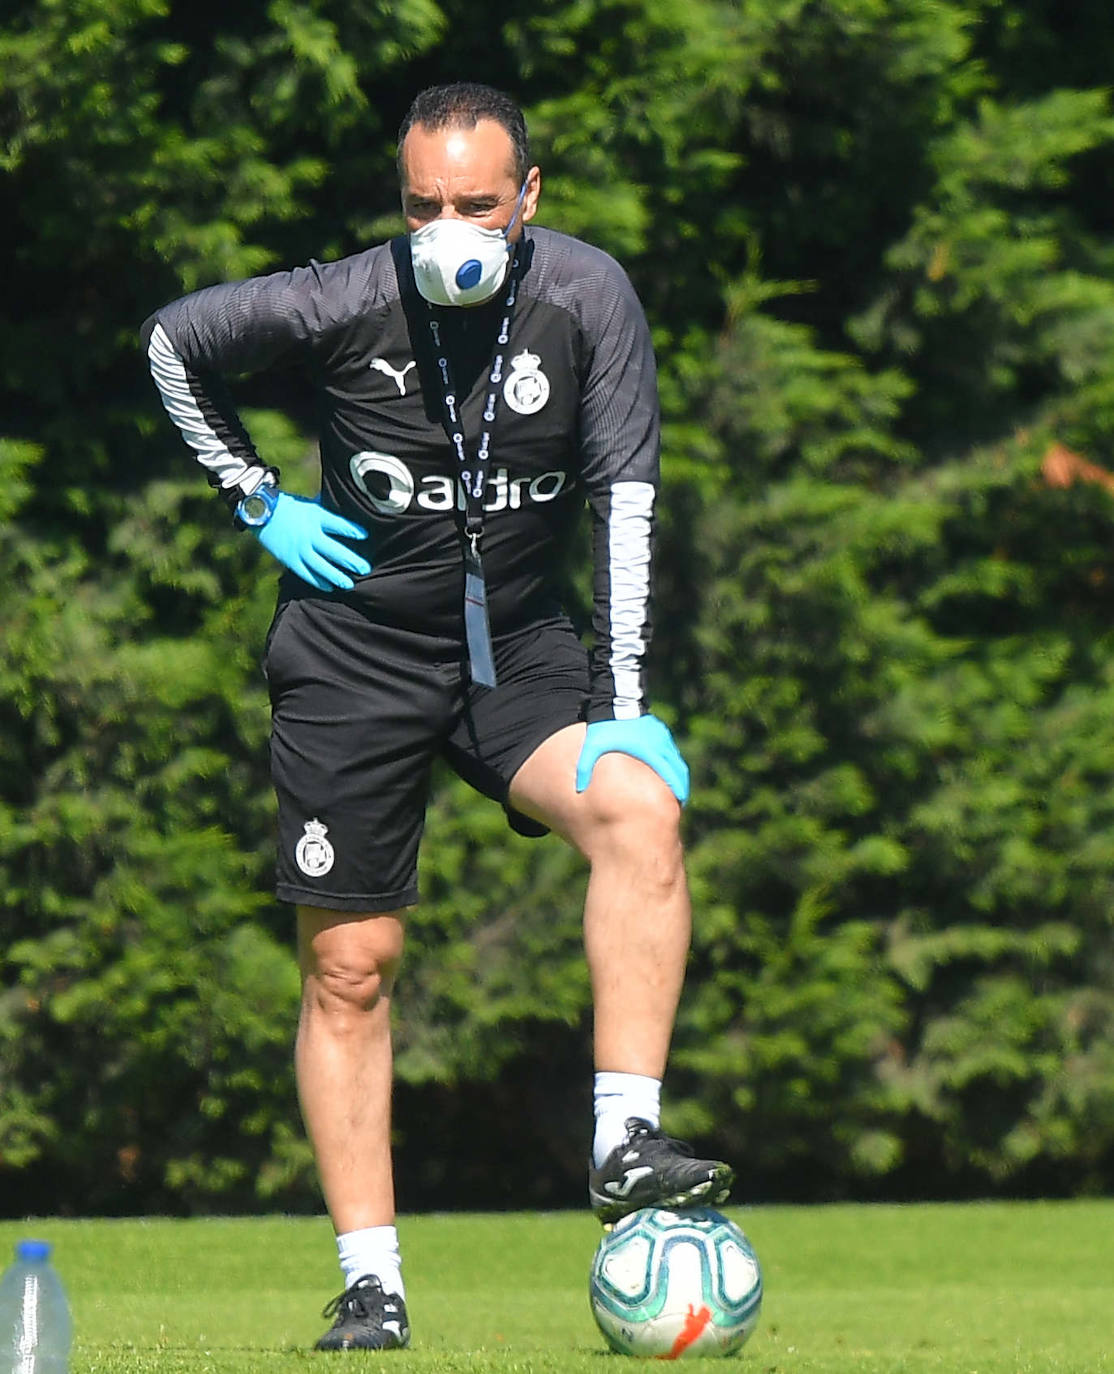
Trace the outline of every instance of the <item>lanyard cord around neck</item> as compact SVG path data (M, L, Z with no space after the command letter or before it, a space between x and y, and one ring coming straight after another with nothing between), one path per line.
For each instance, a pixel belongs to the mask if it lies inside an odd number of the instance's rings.
M465 505L464 536L465 587L464 616L472 681L493 688L496 681L480 545L484 522L483 508L504 368L505 348L509 344L513 315L518 294L521 248L517 248L512 263L502 309L502 317L493 348L488 370L487 391L482 416L483 425L473 459L469 457L462 417L463 398L457 394L439 320L432 304L428 304L428 322L440 384L443 426L457 458L458 474Z
M457 458L459 476L465 499L465 532L471 545L477 544L483 529L483 503L499 397L499 388L504 372L504 350L509 341L514 309L517 300L520 259L516 250L502 308L502 319L494 345L488 371L488 389L482 416L484 424L474 458L469 459L461 414L463 399L457 394L439 320L432 305L428 304L428 322L441 387L442 421Z

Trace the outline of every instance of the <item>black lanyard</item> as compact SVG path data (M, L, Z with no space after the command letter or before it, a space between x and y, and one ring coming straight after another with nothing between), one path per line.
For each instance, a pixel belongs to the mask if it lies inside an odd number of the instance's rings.
M496 680L480 544L483 531L483 508L504 367L504 350L509 343L514 307L517 299L520 258L516 249L502 308L503 317L497 334L488 371L487 393L482 414L483 426L473 459L469 459L461 412L464 399L457 396L446 347L442 343L440 323L432 305L428 304L428 321L441 388L443 425L457 458L459 479L464 497L465 508L463 557L465 570L464 615L471 679L478 684L494 688Z

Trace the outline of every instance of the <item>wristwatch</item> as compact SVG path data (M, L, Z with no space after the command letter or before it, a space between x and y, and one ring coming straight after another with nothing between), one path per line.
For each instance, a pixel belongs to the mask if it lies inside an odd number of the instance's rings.
M236 517L245 526L256 529L264 527L270 520L278 503L279 489L269 482L263 482L252 492L242 497L236 508Z

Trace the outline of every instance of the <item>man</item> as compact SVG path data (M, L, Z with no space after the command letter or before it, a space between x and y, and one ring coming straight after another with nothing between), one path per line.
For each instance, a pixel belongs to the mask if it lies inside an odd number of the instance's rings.
M459 83L419 94L400 129L398 161L407 235L348 259L199 291L160 310L144 327L145 346L164 404L240 523L286 568L264 659L273 705L272 770L279 808L278 897L295 903L304 992L295 1056L300 1103L336 1236L346 1288L326 1311L337 1319L317 1348L397 1348L410 1339L394 1217L390 1132L390 1000L402 953L405 910L417 901L416 863L433 759L439 756L505 809L511 826L527 835L556 831L590 862L583 931L593 991L596 1125L589 1170L589 1201L605 1225L639 1206L711 1204L726 1198L734 1173L662 1134L658 1101L691 932L678 823L689 775L667 728L645 709L644 660L649 631L651 524L658 477L658 411L653 353L643 312L623 271L606 254L561 234L532 228L542 184L518 106L491 88ZM219 377L284 363L309 369L321 404L321 494L313 501L283 492L276 471L257 456ZM559 605L560 560L586 499L592 510L595 567L594 646L589 658Z

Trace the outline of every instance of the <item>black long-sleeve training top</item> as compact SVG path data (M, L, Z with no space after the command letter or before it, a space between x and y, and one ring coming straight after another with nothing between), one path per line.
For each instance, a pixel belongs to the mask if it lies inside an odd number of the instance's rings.
M198 290L160 309L143 326L143 344L165 407L230 505L257 486L266 469L235 409L225 379L292 363L308 370L318 407L322 503L369 529L369 542L358 545L373 571L340 597L376 621L447 636L463 635L462 512L458 457L443 427L443 386L429 332L430 309L417 292L405 236L347 258ZM653 511L659 479L659 411L653 350L643 310L625 273L609 255L567 235L532 227L524 235L519 292L505 358L484 503L483 555L493 633L509 630L556 609L571 529L587 496L593 518L594 586L591 719L632 718L646 710L644 676L649 633ZM478 443L502 310L502 293L486 306L434 310L451 371L470 454ZM287 575L293 595L328 596Z

